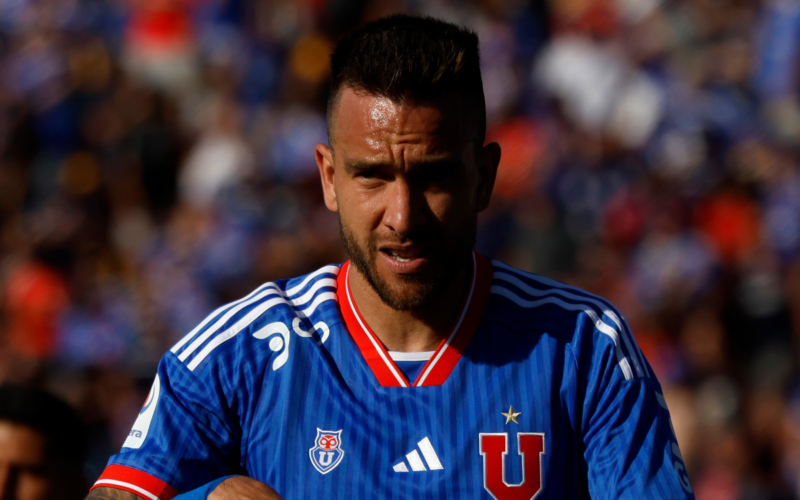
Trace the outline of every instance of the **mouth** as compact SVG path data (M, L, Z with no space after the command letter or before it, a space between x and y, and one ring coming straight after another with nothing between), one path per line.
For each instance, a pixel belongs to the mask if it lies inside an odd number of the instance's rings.
M383 248L379 250L392 259L401 262L410 262L419 258L424 258L427 252L420 249L405 249Z
M415 272L420 270L420 266L424 265L428 259L428 250L420 247L385 247L379 249L380 253L384 256L392 269L396 272L403 273Z
M406 254L404 255L396 251L388 250L384 250L382 251L392 259L399 262L411 262L417 258L419 258L419 254L411 255Z

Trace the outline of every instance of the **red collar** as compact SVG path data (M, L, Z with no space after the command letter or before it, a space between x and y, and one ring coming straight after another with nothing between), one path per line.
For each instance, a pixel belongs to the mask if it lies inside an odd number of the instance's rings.
M337 279L337 294L341 312L347 328L362 354L381 385L390 387L429 386L442 385L453 370L477 330L489 293L492 276L492 267L490 261L476 252L473 252L471 281L469 291L459 313L457 321L448 335L442 341L414 383L410 384L391 358L388 352L363 318L351 296L349 281L350 262L344 263Z

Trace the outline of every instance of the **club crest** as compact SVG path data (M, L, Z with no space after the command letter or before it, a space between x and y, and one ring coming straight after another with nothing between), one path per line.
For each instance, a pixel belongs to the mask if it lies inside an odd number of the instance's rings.
M317 470L322 474L326 474L338 466L344 456L344 451L341 447L341 436L342 430L334 431L321 430L317 427L317 433L314 445L309 451L309 455L312 463Z

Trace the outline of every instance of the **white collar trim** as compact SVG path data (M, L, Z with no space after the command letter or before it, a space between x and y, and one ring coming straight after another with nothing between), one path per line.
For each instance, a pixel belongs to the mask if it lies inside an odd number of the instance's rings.
M428 361L433 355L436 351L414 352L388 351L388 353L393 361Z

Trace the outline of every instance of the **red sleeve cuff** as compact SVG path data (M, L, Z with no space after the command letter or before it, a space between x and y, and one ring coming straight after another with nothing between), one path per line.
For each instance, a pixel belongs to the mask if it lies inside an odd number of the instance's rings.
M179 493L167 483L147 473L134 468L120 465L109 465L92 487L92 490L98 487L107 487L125 490L149 500L170 500Z

